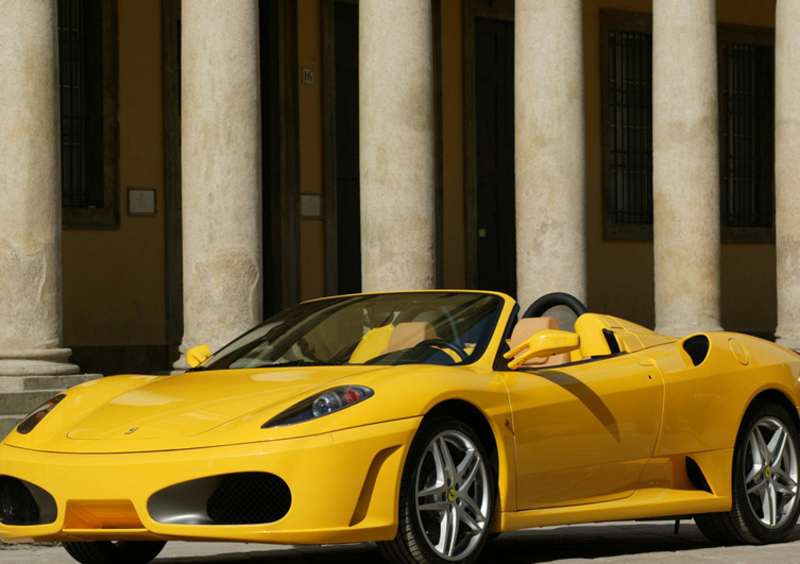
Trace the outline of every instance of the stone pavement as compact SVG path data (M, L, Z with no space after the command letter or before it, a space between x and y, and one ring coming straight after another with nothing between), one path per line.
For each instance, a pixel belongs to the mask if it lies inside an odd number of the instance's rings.
M800 563L800 526L785 544L764 546L716 547L706 540L691 521L682 521L679 535L673 535L673 522L651 522L578 525L528 530L504 534L488 546L478 564L527 564L540 563L569 564L593 562L600 563L651 563L655 564L690 563L760 564L767 562L785 564ZM373 544L358 545L291 547L268 545L216 543L186 543L174 542L169 544L154 563L164 564L382 564L382 559ZM0 545L0 564L75 564L60 546Z

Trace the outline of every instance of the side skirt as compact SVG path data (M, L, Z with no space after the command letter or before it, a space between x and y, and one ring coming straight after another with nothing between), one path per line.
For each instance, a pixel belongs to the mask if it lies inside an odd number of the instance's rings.
M492 531L503 532L528 528L582 523L670 517L707 513L730 511L732 506L731 487L731 475L733 448L688 455L696 464L707 480L711 492L700 489L691 484L685 472L686 455L653 459L648 463L641 477L641 486L631 495L623 499L578 505L536 509L513 512L496 512Z

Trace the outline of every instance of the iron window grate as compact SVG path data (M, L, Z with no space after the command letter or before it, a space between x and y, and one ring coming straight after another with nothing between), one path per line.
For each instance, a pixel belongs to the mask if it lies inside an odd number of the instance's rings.
M772 177L771 168L773 160L772 123L773 92L772 81L772 46L760 45L727 43L724 47L720 94L722 110L720 124L721 182L721 220L725 227L770 227L772 223Z
M618 224L651 224L653 219L652 190L652 40L651 34L612 30L609 36L610 129L611 187L610 193L612 222Z
M61 146L61 171L62 205L69 207L102 208L104 203L103 188L103 119L102 16L102 3L98 0L58 0L59 71Z

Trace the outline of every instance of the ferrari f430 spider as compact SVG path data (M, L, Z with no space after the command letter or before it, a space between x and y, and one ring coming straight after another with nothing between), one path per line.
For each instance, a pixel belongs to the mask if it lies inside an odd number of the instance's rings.
M673 339L614 316L591 313L573 296L557 293L538 299L521 317L514 299L495 292L434 290L342 296L305 302L272 317L213 354L203 345L187 351L188 372L170 376L125 375L91 381L58 395L32 413L0 444L0 538L7 542L58 541L82 564L146 564L171 540L214 540L294 544L377 542L385 558L397 564L472 563L495 533L548 525L692 515L703 533L718 543L765 543L783 540L798 522L800 356L769 342L740 334L706 332ZM574 310L574 325L561 326L545 313L557 305Z

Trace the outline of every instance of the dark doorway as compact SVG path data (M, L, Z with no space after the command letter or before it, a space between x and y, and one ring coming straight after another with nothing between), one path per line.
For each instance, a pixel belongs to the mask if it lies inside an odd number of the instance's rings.
M358 41L358 4L336 2L334 8L335 120L337 214L337 251L338 281L337 294L356 293L361 291L359 167Z
M516 292L516 262L514 172L513 22L481 18L475 20L475 137L477 257L477 285L479 289L501 291L514 296Z
M298 202L299 180L299 124L297 100L298 71L297 66L297 3L290 0L261 0L259 4L262 143L262 185L263 289L263 309L265 317L299 302L299 215Z

